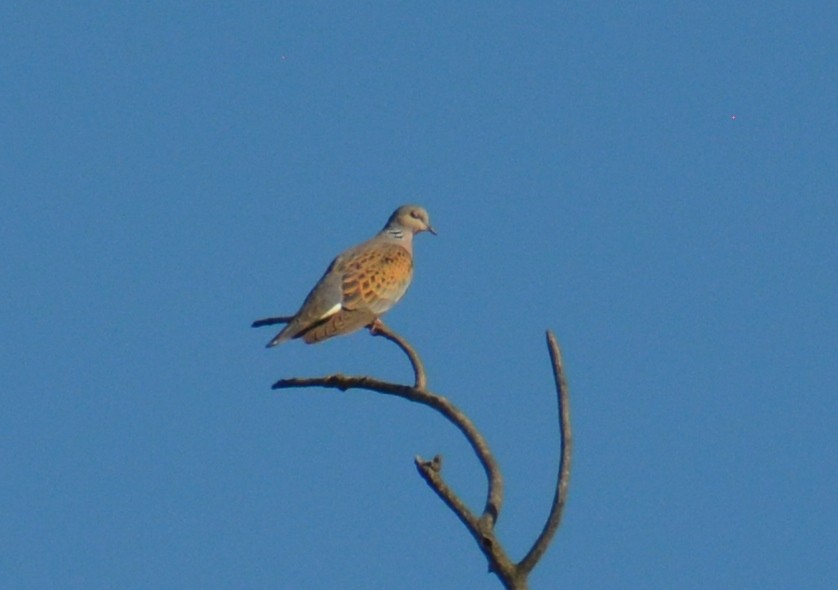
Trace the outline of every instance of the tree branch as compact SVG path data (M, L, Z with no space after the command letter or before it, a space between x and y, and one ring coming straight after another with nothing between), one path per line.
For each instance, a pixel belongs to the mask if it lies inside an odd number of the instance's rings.
M476 534L479 530L478 519L458 496L446 484L440 474L442 466L442 456L436 455L430 462L417 455L415 459L415 464L419 473L427 483L459 518L472 534Z
M324 387L345 391L349 389L362 389L395 396L433 408L439 412L462 432L475 452L485 471L488 482L488 493L482 517L489 517L494 524L501 509L503 498L503 481L499 467L485 439L468 417L448 400L429 391L408 386L391 383L365 376L348 376L340 374L335 374L324 377L282 379L273 384L272 389L282 389L308 387Z
M370 326L370 333L375 336L381 336L394 343L406 354L413 368L415 381L414 388L424 390L427 388L427 377L423 362L416 351L406 340L396 333L391 330L379 319Z
M556 532L560 524L568 492L571 467L572 443L572 434L570 418L569 397L569 392L560 348L553 333L548 330L546 335L557 394L559 421L560 443L560 460L559 464L556 489L549 516L541 533L526 556L517 564L517 569L525 575L529 574L543 555Z
M445 397L433 393L427 389L427 378L424 365L415 349L405 340L387 327L380 320L369 326L371 334L384 337L397 345L406 354L413 368L415 383L413 387L382 381L373 377L336 374L322 377L281 379L273 384L272 389L319 387L342 390L361 389L398 397L427 406L437 411L462 432L473 449L485 471L488 483L486 502L482 514L477 517L442 478L442 458L438 455L428 462L417 455L415 462L419 474L460 520L475 539L488 561L490 571L496 574L505 587L510 590L526 590L528 576L545 552L559 527L568 492L572 444L568 390L559 346L552 332L547 331L547 342L557 391L561 450L556 489L549 516L540 534L524 558L517 564L512 562L495 536L494 527L500 513L503 500L503 479L498 465L485 439L468 417ZM256 320L254 327L289 322L288 316Z
M417 455L415 462L418 471L426 482L458 517L473 537L489 563L489 571L497 575L507 589L524 590L526 583L525 577L519 576L517 568L504 551L502 544L497 541L494 531L494 524L496 519L485 513L478 519L452 489L446 484L441 475L441 458L438 454L432 461L426 461Z

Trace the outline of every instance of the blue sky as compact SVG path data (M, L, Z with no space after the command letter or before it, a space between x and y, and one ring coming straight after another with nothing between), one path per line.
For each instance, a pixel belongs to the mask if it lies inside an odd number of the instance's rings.
M440 234L417 237L415 283L386 321L418 347L428 367L431 388L464 409L488 437L506 477L506 504L497 529L510 554L520 558L540 530L552 497L558 448L554 397L543 334L553 328L563 346L570 380L575 434L574 470L564 524L530 581L533 588L833 588L838 578L838 422L838 238L838 75L834 44L834 2L708 2L693 7L675 3L265 3L5 3L0 9L0 171L4 215L0 224L3 411L0 415L0 585L4 588L498 588L473 540L415 473L412 456L444 454L446 478L475 509L482 503L485 480L466 444L450 425L425 408L364 392L270 391L276 378L346 372L408 382L409 366L391 345L362 333L310 347L294 342L265 351L271 331L248 328L253 318L293 312L335 254L375 233L398 204L424 204Z

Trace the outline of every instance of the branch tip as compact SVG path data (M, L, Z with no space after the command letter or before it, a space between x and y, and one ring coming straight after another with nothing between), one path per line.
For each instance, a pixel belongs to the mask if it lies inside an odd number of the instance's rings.
M559 430L560 440L560 455L556 487L550 513L540 534L524 558L517 564L516 569L525 576L533 569L543 555L558 529L562 516L568 493L572 450L572 435L570 418L568 386L564 372L561 350L553 332L549 330L546 333L547 344L550 356L557 396Z

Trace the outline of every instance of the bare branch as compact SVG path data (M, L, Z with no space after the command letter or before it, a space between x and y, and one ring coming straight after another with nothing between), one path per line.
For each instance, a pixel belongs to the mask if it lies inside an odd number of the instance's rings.
M441 475L441 458L438 454L432 461L426 461L417 456L415 462L418 471L426 482L458 517L473 537L489 563L489 571L496 574L506 588L520 590L526 589L526 576L520 577L516 566L509 558L495 536L494 529L494 519L485 513L479 519L474 515L451 488L446 484Z
M406 355L411 363L414 372L415 382L414 388L424 390L427 388L427 377L423 362L416 351L406 340L396 333L391 330L379 319L370 326L370 333L375 336L381 336L396 344Z
M459 518L473 535L478 536L479 530L479 520L443 480L441 474L442 459L441 455L436 455L431 461L427 461L418 455L415 459L415 464L419 473L426 482Z
M428 390L425 368L417 352L407 341L379 321L369 326L371 334L384 337L393 342L406 354L413 368L415 383L414 387L382 381L373 377L336 374L322 377L282 379L273 384L272 389L320 387L342 390L362 389L399 397L427 406L437 411L462 432L476 454L485 471L488 483L487 499L482 513L478 518L447 484L442 477L442 458L438 455L428 462L417 456L415 462L418 472L439 497L457 516L477 542L488 561L490 571L495 573L507 590L526 590L528 576L545 552L559 526L567 496L571 463L572 439L568 391L560 348L552 332L547 331L547 342L557 391L561 450L556 489L550 513L542 531L525 557L517 564L512 562L495 536L494 527L500 512L503 500L503 479L498 465L485 439L468 417L447 399ZM254 327L288 322L289 317L265 318L253 323Z
M543 555L559 527L567 497L571 466L572 444L572 433L571 429L568 386L564 370L561 351L554 334L548 330L546 335L557 393L558 405L560 440L560 459L555 493L549 516L541 533L526 556L519 562L517 569L526 577L532 570Z
M283 389L305 387L322 387L342 390L355 389L363 389L400 397L433 408L439 412L462 432L475 452L485 471L488 482L487 498L483 513L494 524L501 509L503 498L503 481L499 467L489 448L488 443L470 419L447 399L426 390L391 383L365 376L349 376L337 374L324 377L282 379L273 384L272 389Z

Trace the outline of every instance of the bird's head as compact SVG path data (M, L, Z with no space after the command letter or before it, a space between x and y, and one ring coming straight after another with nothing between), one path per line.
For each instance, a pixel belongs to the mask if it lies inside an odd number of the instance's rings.
M396 210L391 216L387 223L387 227L398 225L410 231L414 234L427 231L434 235L437 233L430 223L429 216L425 209L417 205L403 205Z

